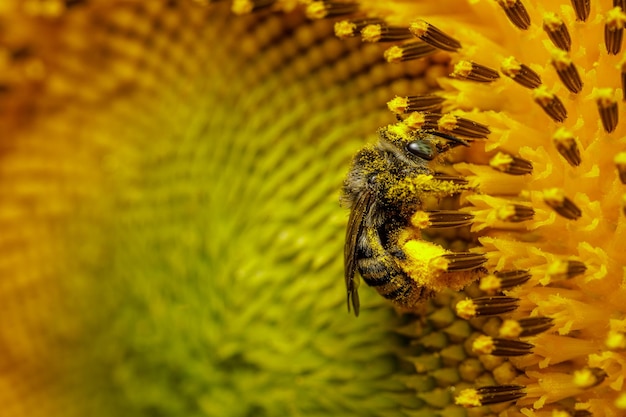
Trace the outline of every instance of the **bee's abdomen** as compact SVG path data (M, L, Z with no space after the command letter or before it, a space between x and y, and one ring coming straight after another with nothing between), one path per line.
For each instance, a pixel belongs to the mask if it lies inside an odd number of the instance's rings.
M418 284L401 270L393 258L387 251L381 254L357 259L357 266L364 281L370 286L375 288L383 297L392 301L395 305L403 310L414 310L418 303L429 296L430 292Z
M387 284L392 280L392 276L389 272L384 262L378 257L371 257L365 258L358 259L357 264L360 273L367 285L374 287L379 287Z

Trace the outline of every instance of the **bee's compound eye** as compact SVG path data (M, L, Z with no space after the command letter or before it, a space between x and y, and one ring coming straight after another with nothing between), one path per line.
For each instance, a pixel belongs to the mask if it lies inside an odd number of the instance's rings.
M417 141L413 141L407 144L406 148L408 152L416 156L426 160L431 160L434 158L435 154L433 147L429 144L423 141L419 140Z

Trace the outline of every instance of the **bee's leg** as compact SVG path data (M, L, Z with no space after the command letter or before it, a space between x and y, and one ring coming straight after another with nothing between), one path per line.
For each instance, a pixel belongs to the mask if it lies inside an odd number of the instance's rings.
M366 227L362 236L361 241L357 243L360 256L358 260L357 266L363 279L369 286L373 287L384 297L390 300L398 307L406 311L414 310L420 300L430 296L430 291L420 286L402 270L398 262L403 260L407 257L397 244L392 244L390 250L383 245L379 232L376 228Z

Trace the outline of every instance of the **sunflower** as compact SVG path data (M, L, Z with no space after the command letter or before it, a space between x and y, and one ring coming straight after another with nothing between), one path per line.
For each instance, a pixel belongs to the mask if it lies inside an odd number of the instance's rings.
M249 2L9 0L0 5L0 79L2 287L0 399L6 416L413 415L616 416L626 408L623 386L626 365L624 259L619 242L624 227L625 125L621 120L625 73L621 43L625 4L602 5L583 1L318 2L274 1ZM451 152L438 168L464 178L469 187L453 201L438 202L472 220L462 228L427 233L433 241L451 249L484 253L488 273L462 292L441 291L417 314L400 316L372 290L362 287L363 311L358 320L346 314L341 255L347 214L338 205L338 192L354 152L375 138L377 128L396 123L407 129L435 129L464 138L471 147Z

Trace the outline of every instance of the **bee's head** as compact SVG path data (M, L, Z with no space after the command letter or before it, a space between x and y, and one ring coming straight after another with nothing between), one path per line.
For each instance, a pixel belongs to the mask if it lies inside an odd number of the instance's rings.
M437 131L415 130L410 129L402 123L390 125L379 130L381 142L385 147L390 145L406 157L412 159L416 157L422 160L431 161L440 153L459 145L468 146L467 142L450 135L445 134Z

